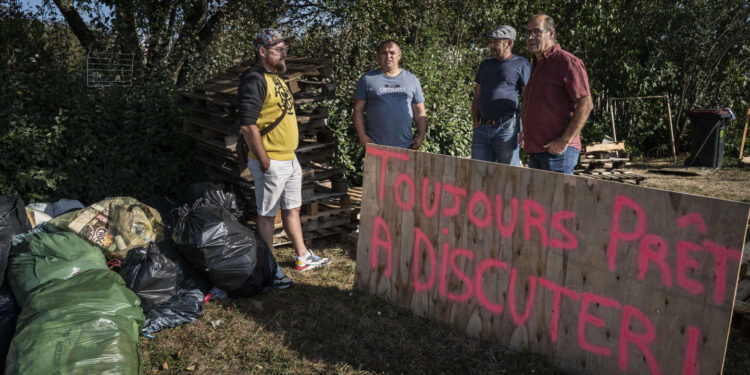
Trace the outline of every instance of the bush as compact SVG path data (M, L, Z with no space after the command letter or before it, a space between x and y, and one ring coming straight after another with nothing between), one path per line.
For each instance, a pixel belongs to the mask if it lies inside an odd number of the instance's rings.
M107 196L124 195L143 197L166 190L196 172L189 142L180 132L183 114L176 100L176 91L169 82L153 81L137 82L131 88L109 88L93 89L86 86L83 58L85 54L65 26L50 25L16 14L2 19L0 30L6 48L0 51L0 60L6 62L0 71L0 125L0 194L9 195L20 194L27 202L55 200L62 197L92 202Z

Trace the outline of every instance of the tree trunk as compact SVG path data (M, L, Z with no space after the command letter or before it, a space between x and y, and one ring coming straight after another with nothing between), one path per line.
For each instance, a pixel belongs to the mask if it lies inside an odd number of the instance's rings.
M134 53L135 67L141 67L143 58L138 37L134 5L133 0L117 0L114 5L115 13L115 17L113 21L113 26L117 33L116 38L116 42L120 52L127 53Z

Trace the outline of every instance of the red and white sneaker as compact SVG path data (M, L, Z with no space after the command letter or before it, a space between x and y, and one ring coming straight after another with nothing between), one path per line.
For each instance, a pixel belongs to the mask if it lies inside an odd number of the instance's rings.
M330 263L330 259L320 257L315 255L312 250L308 249L308 253L300 257L296 256L294 257L295 261L295 269L305 271L323 267Z

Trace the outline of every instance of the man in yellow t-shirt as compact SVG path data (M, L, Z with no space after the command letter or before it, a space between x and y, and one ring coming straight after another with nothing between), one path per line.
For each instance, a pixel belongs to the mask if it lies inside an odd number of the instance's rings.
M248 167L253 177L258 216L257 226L259 235L273 249L273 238L274 220L279 206L281 206L283 227L290 239L297 254L295 268L299 270L309 270L327 265L330 260L317 256L304 245L300 221L302 170L294 152L298 145L299 136L292 95L288 88L278 74L286 71L285 61L287 54L286 40L277 30L268 28L260 31L253 42L256 53L255 65L243 73L238 90L240 130L250 150L248 157ZM288 285L292 282L278 268L276 286Z

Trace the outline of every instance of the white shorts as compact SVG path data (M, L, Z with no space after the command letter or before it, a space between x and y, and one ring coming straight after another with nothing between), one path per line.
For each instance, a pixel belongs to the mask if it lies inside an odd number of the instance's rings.
M301 206L302 202L301 192L302 188L302 169L296 157L292 160L281 161L271 159L269 168L264 174L260 166L260 162L252 158L248 158L248 167L253 177L255 188L255 195L258 215L270 217L276 216L279 206L284 210L296 208Z

